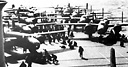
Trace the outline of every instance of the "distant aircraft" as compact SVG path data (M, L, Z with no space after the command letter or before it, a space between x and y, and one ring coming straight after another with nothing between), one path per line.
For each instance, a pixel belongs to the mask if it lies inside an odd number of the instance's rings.
M76 25L76 26L79 26L80 25L84 26L83 28L86 28L87 25L86 25L86 23L89 24L89 27L91 25L92 26L93 25L94 28L97 28L98 27L98 23L101 21L102 22L101 20L103 19L96 18L96 14L103 14L104 15L104 14L110 14L110 13L105 13L105 12L103 12L104 10L101 13L94 13L94 12L92 12L89 15L84 15L80 17L75 17L76 16L64 17L63 16L59 18L59 17L53 17L51 19L64 19L64 20L66 19L66 20L68 19L68 21L70 20L70 23L67 23L67 24L64 22L64 24L63 25ZM68 8L70 8L72 10L72 9L75 9L74 8L70 6L70 4L68 4ZM72 13L72 11L69 10L69 12L66 13ZM34 22L34 19L39 19L40 17L39 18L38 17L33 19ZM113 21L113 19L112 20L107 19L108 21ZM45 17L41 17L41 19L44 19ZM37 25L44 25L44 24L37 24ZM27 22L24 19L23 22ZM77 24L77 22L80 22ZM89 23L91 22L92 24ZM50 19L49 17L48 19ZM105 22L107 22L106 20ZM103 26L103 25L100 25ZM81 20L79 21L79 20ZM98 30L96 29L96 30ZM77 13L76 13L77 14ZM78 13L79 14L79 13ZM46 17L47 18L47 17ZM21 20L21 19L20 19ZM36 21L36 20L35 20ZM21 22L21 21L20 21ZM75 23L74 23L75 22ZM51 24L51 23L50 23ZM54 24L54 23L53 23ZM83 24L82 23L83 23ZM85 24L84 24L85 23ZM96 23L96 24L95 24ZM26 25L27 26L27 25ZM26 27L27 28L27 27ZM84 29L85 30L85 29ZM94 29L95 30L95 29Z

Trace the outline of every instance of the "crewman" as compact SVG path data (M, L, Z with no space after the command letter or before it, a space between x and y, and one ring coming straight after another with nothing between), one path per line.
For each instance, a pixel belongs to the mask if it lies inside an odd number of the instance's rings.
M89 23L85 28L85 32L84 33L88 34L90 40L92 38L92 34L96 32L96 28Z
M57 41L60 42L61 38L61 37L60 33L57 33L56 37L57 35Z
M54 54L50 54L52 55L52 59L53 63L54 64L58 63L57 56Z
M120 45L121 47L125 47L124 44L125 39L125 35L123 34L121 37L120 41Z
M79 46L79 47L78 51L81 58L82 60L83 56L83 52L85 50L81 47L83 46Z
M99 25L98 23L98 29L97 27L98 33L99 34L101 35L106 33L108 28L108 25L110 21L106 19L102 20L104 21L100 21Z
M119 40L120 40L121 34L119 33L122 29L122 27L118 24L116 24L113 29L115 33L116 39Z
M12 4L12 8L15 8L15 6L16 5Z
M47 35L42 35L38 37L37 38L36 36L37 40L39 40L41 44L45 44L46 36Z
M25 61L28 65L28 67L32 67L32 63L35 59L37 57L33 56L35 55L31 53L27 56L26 56L25 60L27 61Z
M98 34L100 34L99 38L99 42L102 43L103 39L103 33L104 35L107 31L109 22L108 20L103 20L105 21L100 21L100 24L99 22L97 30Z
M56 35L58 34L54 33L52 34L51 34L53 38L53 42L55 43L57 35L56 37Z
M116 42L121 40L120 37L121 39L121 34L119 33L122 29L123 28L119 25L117 24L113 27L115 28L112 28L109 34L106 38L107 42L110 43L115 44Z
M50 45L51 44L53 36L52 38L51 34L49 34L47 35L48 39Z
M51 63L50 60L51 62L51 57L47 50L45 48L44 50L46 58L46 61L51 64Z

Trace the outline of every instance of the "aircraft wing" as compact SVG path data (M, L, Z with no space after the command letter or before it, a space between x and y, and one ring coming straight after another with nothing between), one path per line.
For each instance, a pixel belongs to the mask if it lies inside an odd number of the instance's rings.
M36 19L46 19L48 17L36 17Z
M8 10L4 10L4 12L11 12L9 13L17 11L19 9L6 9Z
M38 33L30 34L18 32L10 31L12 32L7 32L4 34L9 35L9 37L13 36L11 37L22 36L35 36L35 37L39 35L51 34L56 33L67 32L67 30L61 30L57 31L53 31L47 32Z
M128 26L128 23L121 23L117 25L124 26ZM109 24L108 27L114 27L114 25L113 24Z
M108 19L122 19L122 17L108 17ZM127 19L127 17L123 17L123 19Z
M53 17L48 17L44 16L46 17L36 17L36 19L47 19L45 18L54 19L70 19L70 17L59 17L61 18Z
M56 19L80 19L80 17L56 17L58 18L53 18Z
M98 26L98 24L94 23L56 23L52 22L54 23L43 23L35 24L36 26L45 25L53 25L51 24L60 25L86 25L90 24L96 26Z
M9 16L2 16L5 17L11 17L11 15L7 15Z
M123 21L120 19L108 19L106 20L113 21ZM98 19L102 21L103 20L105 19L100 18L102 19Z
M48 34L59 33L63 32L67 32L67 30L61 30L57 31L53 31L40 33L35 33L38 35Z
M128 26L128 23L121 23L118 25L123 26Z
M46 13L46 15L61 15L61 13Z
M87 25L89 23L56 23L56 25Z
M91 13L92 14L112 14L109 12L102 12L104 13L100 12L93 13L95 12Z
M54 19L80 19L80 17L36 17L36 19L47 19L45 18Z
M58 17L55 19L72 19L69 17Z
M47 25L51 25L56 24L54 22L52 23L40 23L34 25L36 26Z
M12 32L7 32L4 34L9 35L14 37L15 36L31 36L32 34L23 33L11 31Z
M70 19L80 19L82 17L73 17Z

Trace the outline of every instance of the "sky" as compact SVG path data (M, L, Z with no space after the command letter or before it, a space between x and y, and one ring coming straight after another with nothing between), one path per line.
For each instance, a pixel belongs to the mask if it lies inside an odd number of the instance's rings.
M38 10L41 11L46 11L44 10L50 11L48 10L53 10L55 9L42 8L45 7L56 7L57 5L62 6L67 5L69 2L71 5L72 6L85 6L87 2L89 5L89 9L91 5L95 6L92 8L96 8L94 7L99 6L95 4L100 4L100 5L105 3L105 1L101 0L4 0L7 1L7 3L4 8L3 10L8 9L6 8L11 8L12 4L15 4L16 9L17 8L21 5L28 7L33 7L31 6L39 8ZM101 6L100 8L102 8Z
M80 5L85 6L87 2L88 3L90 4L88 5L92 5L95 9L96 7L103 8L105 6L107 6L111 4L116 5L121 4L123 2L127 2L128 4L128 0L4 0L8 2L5 7L5 8L8 7L8 8L11 7L12 3L13 4L17 5L15 6L18 7L22 4L22 5L27 6L42 7L49 7L58 5L63 6L63 5L67 5L67 3L71 3L71 5L80 6Z
M31 6L38 7L42 7L40 8L45 7L56 7L57 5L62 6L67 5L69 2L71 5L72 6L85 6L87 2L89 5L89 9L92 4L92 8L95 9L100 9L105 8L105 10L109 10L109 9L117 7L117 9L119 5L120 7L122 4L126 6L128 2L128 0L4 0L8 2L5 6L4 9L9 8L11 8L12 4L15 4L16 7L20 7L18 6L23 5L29 7L33 7Z
M15 8L16 6L17 8L21 5L23 5L27 7L33 7L31 6L35 7L39 8L37 7L41 8L37 10L40 12L46 11L44 9L44 8L42 10L42 7L51 7L56 7L57 5L62 6L67 5L69 2L71 5L72 6L86 6L86 3L90 4L89 5L89 9L92 5L92 9L97 9L101 11L102 11L102 9L103 7L105 12L109 12L109 11L113 13L114 16L118 16L119 15L120 17L123 10L125 16L128 16L128 0L4 0L8 2L5 6L3 10L9 8L11 8L12 4L15 4ZM51 9L49 11L49 8L48 9L49 12ZM55 9L52 9L52 11L53 10ZM119 8L121 9L118 9Z
M11 7L12 4L15 4L17 6L21 5L21 4L25 6L30 6L41 7L52 6L56 6L58 4L62 6L63 5L67 5L67 3L71 3L71 5L83 5L83 6L87 3L94 5L98 4L102 5L103 4L107 1L109 0L5 0L9 3L6 4L6 7L10 7L9 6Z

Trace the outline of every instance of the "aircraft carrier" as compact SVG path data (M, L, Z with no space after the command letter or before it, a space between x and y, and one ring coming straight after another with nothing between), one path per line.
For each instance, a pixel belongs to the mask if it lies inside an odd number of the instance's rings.
M42 8L54 9L54 11L47 11L37 12L38 8L36 7L25 7L24 5L20 5L19 8L15 8L15 4L13 4L8 8L3 10L2 23L4 36L1 34L4 38L3 41L4 47L1 49L4 49L4 55L0 56L1 58L5 57L3 61L5 62L5 66L2 67L20 67L23 62L25 63L26 67L58 67L128 67L128 48L127 41L128 43L127 34L128 29L127 26L127 6L124 1L117 1L114 3L110 4L110 2L104 1L108 3L109 6L104 8L96 9L92 8L93 6L89 4L91 3L86 3L85 2L86 6L72 6L72 3L67 3L67 5L62 7L58 5L54 7L44 7ZM82 46L84 50L83 53L83 57L81 58L78 51L79 50L79 46ZM51 54L55 54L57 57L58 62L54 63L53 59L54 59L51 55ZM28 61L27 60L29 56L31 58L28 60L35 59L31 61L33 63L29 65ZM49 60L47 55L51 56L51 60ZM100 28L102 28L101 33L99 33ZM5 2L0 0L0 4L1 2ZM4 15L5 12L8 15ZM111 8L109 7L113 5ZM118 29L114 29L117 28L118 26Z

